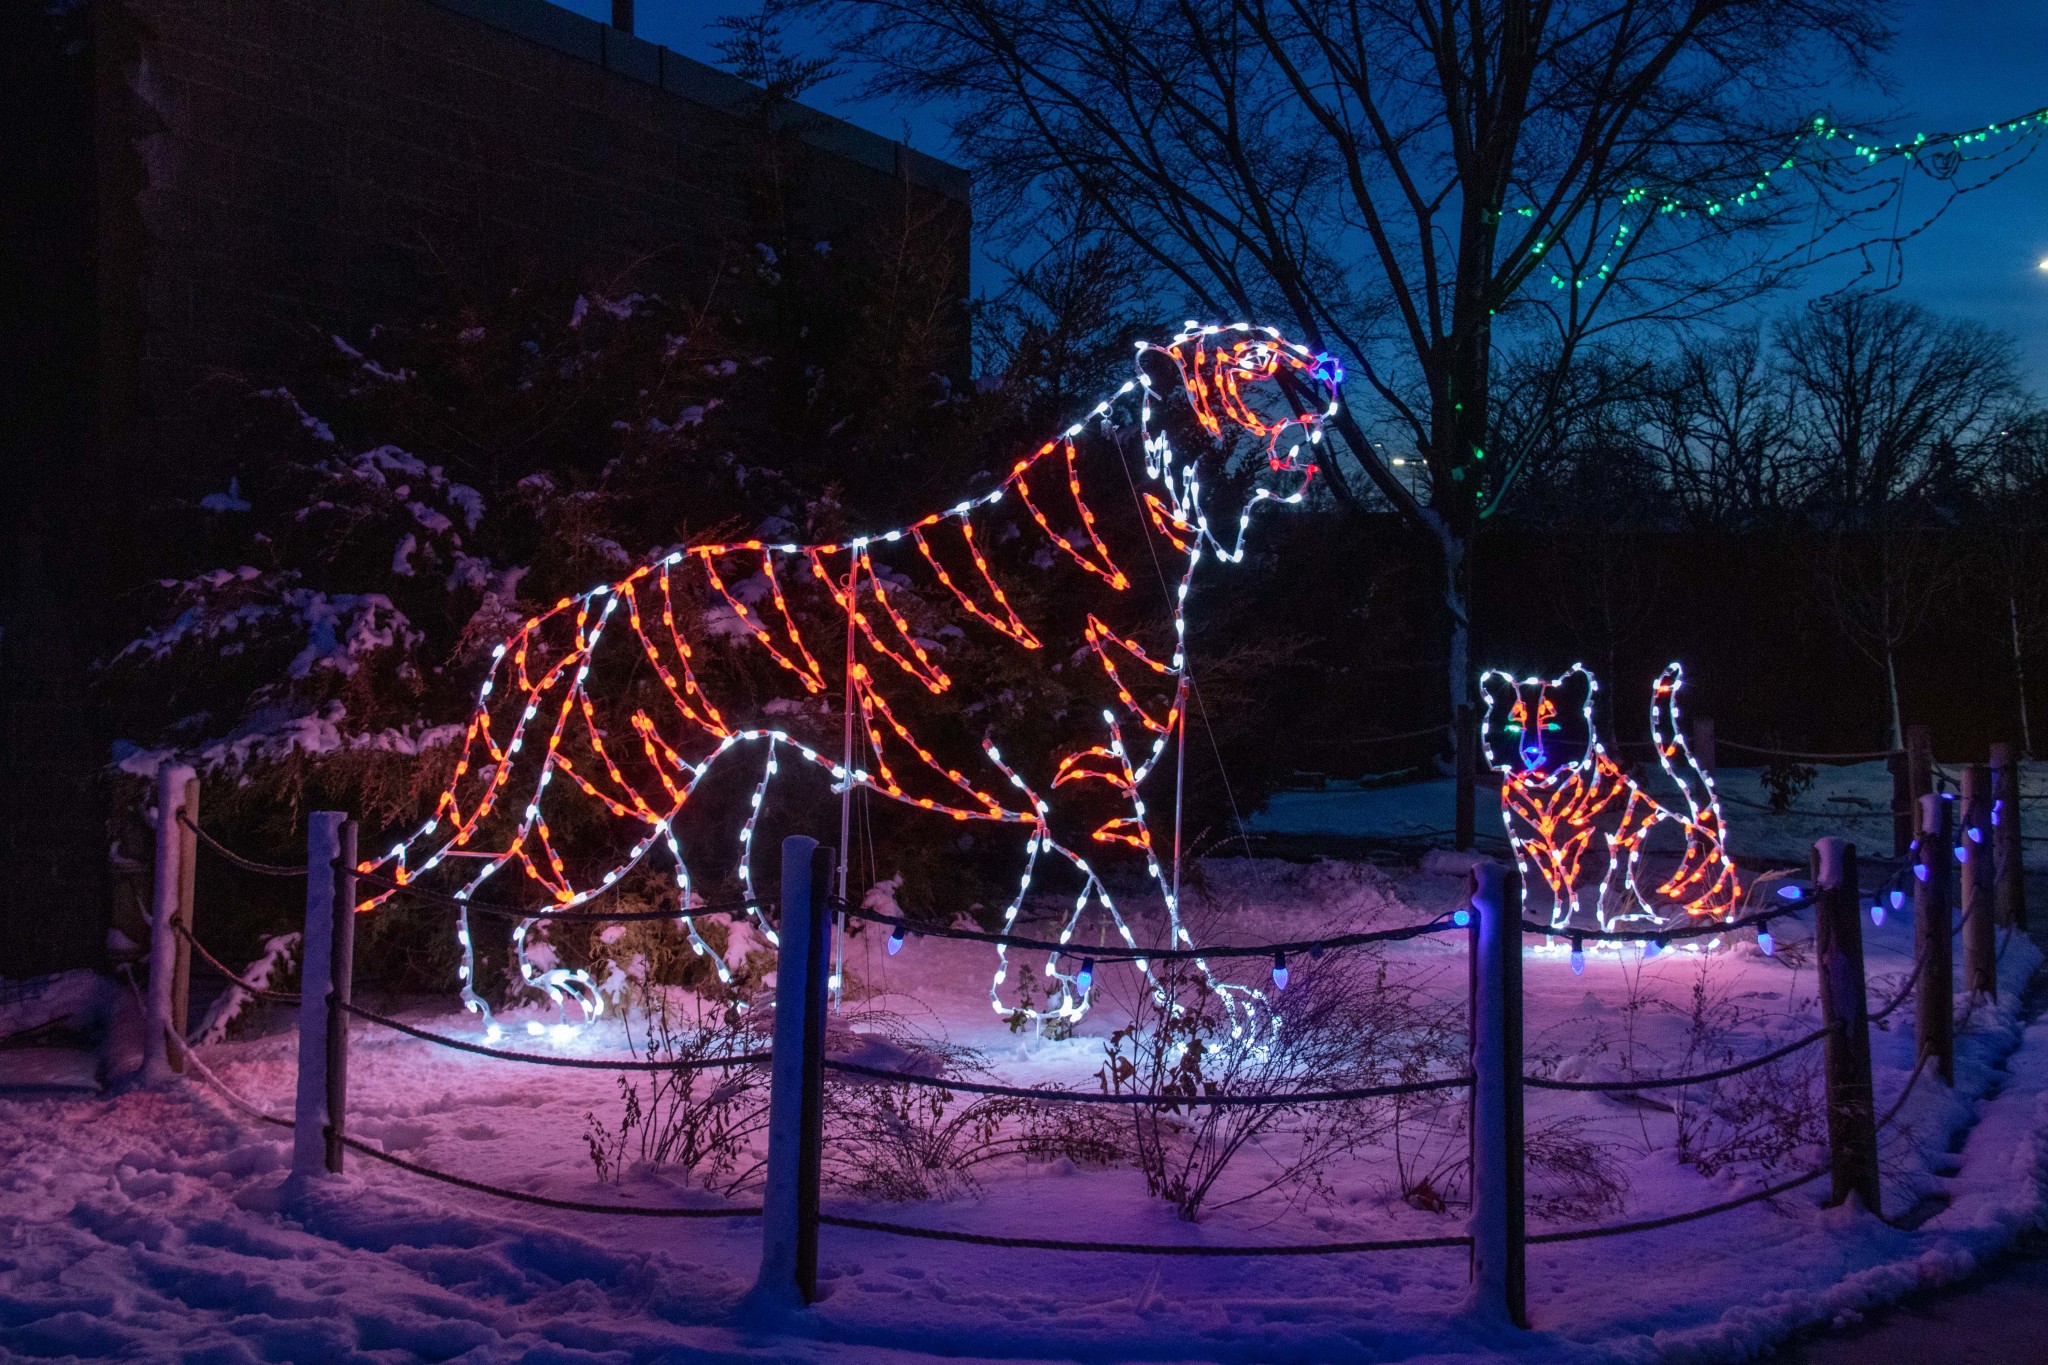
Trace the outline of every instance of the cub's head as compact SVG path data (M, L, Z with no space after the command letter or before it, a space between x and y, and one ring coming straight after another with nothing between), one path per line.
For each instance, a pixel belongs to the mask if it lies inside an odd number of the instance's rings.
M1482 741L1489 766L1510 777L1548 780L1588 760L1594 747L1593 697L1598 685L1590 671L1577 664L1557 679L1516 679L1501 670L1488 670L1481 679L1484 708Z

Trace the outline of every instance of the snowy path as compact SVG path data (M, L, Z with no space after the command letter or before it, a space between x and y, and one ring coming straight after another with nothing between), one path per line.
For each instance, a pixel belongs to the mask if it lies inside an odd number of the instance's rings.
M348 1176L297 1192L286 1184L287 1135L237 1115L196 1085L87 1098L0 1099L0 1351L14 1356L253 1361L344 1359L581 1360L1606 1361L1739 1360L1791 1334L1963 1276L2041 1217L2048 1029L2021 1029L2012 1006L1979 1015L1960 1042L1957 1097L1922 1083L1885 1151L1888 1208L1944 1197L1948 1205L1914 1233L1818 1204L1817 1189L1657 1233L1531 1249L1531 1333L1506 1335L1465 1317L1462 1252L1218 1260L1045 1253L928 1243L826 1228L822 1304L793 1321L751 1321L735 1312L758 1259L758 1227L746 1219L660 1220L545 1212L448 1189L353 1156ZM352 1131L399 1155L455 1173L563 1198L705 1203L703 1191L663 1177L634 1177L621 1189L595 1181L583 1149L584 1114L617 1106L609 1073L529 1070L366 1031L352 1061ZM1333 1172L1334 1201L1297 1210L1246 1204L1186 1225L1146 1194L1135 1171L1053 1165L992 1170L977 1197L881 1207L831 1195L834 1211L979 1231L1159 1242L1266 1243L1455 1233L1460 1218L1410 1209L1379 1165ZM1792 951L1805 932L1786 925L1774 960L1745 945L1638 965L1630 954L1596 954L1577 978L1557 947L1532 946L1526 969L1531 1049L1585 1075L1601 1074L1624 1044L1669 1060L1688 1024L1681 1005L1697 985L1740 1007L1739 1055L1810 1027L1812 979ZM1106 1006L1065 1044L1013 1037L987 1005L989 955L977 946L919 939L895 959L861 944L851 965L887 1003L984 1052L1004 1081L1087 1083L1119 1018ZM1406 923L1455 897L1457 879L1336 866L1240 865L1215 869L1211 890L1233 934L1254 941L1281 926ZM1627 1218L1692 1208L1764 1183L1741 1163L1710 1179L1671 1156L1671 1115L1593 1097L1531 1094L1530 1120L1578 1114L1609 1142L1630 1183ZM294 1073L292 1038L281 1034L206 1050L226 1082L276 1112L287 1105ZM1462 989L1461 946L1430 939L1404 946L1391 965ZM1894 914L1868 941L1873 978L1897 981L1907 961L1911 917ZM1911 1067L1910 1028L1873 1036L1879 1098L1887 1103ZM2002 965L2008 1002L2038 959L2029 942L2014 940ZM465 1025L439 1007L406 1017L458 1032ZM571 1050L610 1050L615 1040L593 1032ZM1960 1160L1948 1153L1950 1129L1968 1126Z

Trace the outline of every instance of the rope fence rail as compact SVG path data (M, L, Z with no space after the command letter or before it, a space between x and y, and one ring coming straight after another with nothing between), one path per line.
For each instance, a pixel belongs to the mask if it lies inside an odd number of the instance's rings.
M176 817L179 824L193 832L198 838L233 865L256 874L277 877L300 877L307 875L307 864L285 865L267 863L248 858L225 845L213 835L193 821L184 809L180 807Z
M1003 1097L1060 1102L1169 1106L1234 1107L1281 1106L1374 1099L1465 1087L1473 1082L1468 1075L1329 1091L1238 1094L1191 1094L1064 1091L952 1080L840 1061L827 1057L823 1064L827 1070L944 1090Z
M1755 1057L1711 1071L1684 1076L1608 1081L1572 1081L1529 1075L1523 1078L1524 1085L1540 1089L1575 1092L1630 1092L1647 1089L1669 1088L1706 1083L1735 1076L1779 1060L1843 1030L1843 1026L1838 1022L1818 1029L1792 1042Z
M1779 1196L1829 1173L1831 1168L1823 1166L1772 1186L1708 1206L1680 1213L1626 1223L1532 1234L1525 1237L1526 1244L1539 1245L1584 1240L1652 1231L1705 1218Z
M235 987L253 997L294 1004L301 1002L301 996L297 993L275 991L254 985L229 968L203 945L181 921L173 919L170 925L210 967L222 975Z
M770 1052L755 1052L708 1058L661 1061L629 1058L609 1059L550 1056L494 1048L426 1030L364 1009L350 1002L336 1001L337 1008L354 1017L437 1045L505 1061L523 1064L588 1070L666 1072L758 1065L772 1061Z
M916 1227L911 1225L820 1213L816 1221L831 1226L922 1239L1017 1249L1164 1256L1227 1257L1294 1256L1470 1247L1473 1240L1469 1235L1422 1238L1299 1244L1213 1246L1192 1244L1127 1243L1015 1237Z

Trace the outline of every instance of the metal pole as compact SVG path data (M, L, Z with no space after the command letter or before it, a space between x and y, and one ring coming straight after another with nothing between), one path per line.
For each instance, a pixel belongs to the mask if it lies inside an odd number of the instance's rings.
M308 817L305 927L302 942L302 975L292 1172L294 1177L311 1177L326 1173L329 1118L328 1039L332 982L336 880L332 870L341 853L341 830L346 818L340 811L315 811Z
M1855 845L1833 836L1816 841L1811 856L1812 879L1819 894L1815 922L1815 945L1823 1020L1835 1029L1824 1042L1824 1058L1831 1165L1830 1205L1841 1204L1854 1194L1872 1214L1881 1214L1865 973Z
M830 987L836 1004L843 977L847 917L843 907L848 896L851 849L851 806L854 792L856 682L854 670L856 657L856 619L859 558L855 551L847 585L847 620L844 675L844 724L842 763L845 773L840 815L839 846L840 854L837 872L838 898L842 905L834 919Z
M1471 1036L1473 1165L1472 1261L1473 1307L1481 1313L1526 1328L1525 1180L1523 1102L1521 888L1518 872L1488 859L1473 868L1473 1031Z
M1916 991L1916 1058L1934 1057L1941 1080L1953 1086L1953 970L1950 875L1953 860L1951 803L1932 793L1920 799L1915 869L1916 883L1914 902L1916 960L1922 963Z
M358 821L350 819L341 827L337 862L333 870L334 893L328 1023L326 1044L327 1076L326 1170L337 1175L343 1172L345 1147L342 1141L346 1126L349 1017L343 1008L352 998L353 950L355 918Z
M787 1309L815 1302L823 1104L823 1055L826 1011L827 923L823 893L833 870L833 851L799 834L784 840L767 1160L761 1266L751 1298L768 1306Z

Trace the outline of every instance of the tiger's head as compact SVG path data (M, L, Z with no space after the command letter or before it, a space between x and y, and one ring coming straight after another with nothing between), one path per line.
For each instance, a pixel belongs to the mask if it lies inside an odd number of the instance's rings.
M1190 323L1166 345L1138 344L1140 362L1149 353L1162 354L1172 360L1196 421L1209 436L1220 439L1241 430L1262 446L1265 467L1238 519L1237 549L1215 542L1226 559L1241 557L1242 533L1254 506L1263 501L1299 505L1319 468L1316 461L1327 424L1336 414L1345 370L1339 359L1286 340L1277 330L1242 324L1225 327ZM1191 463L1178 466L1165 434L1148 431L1146 441L1147 474L1163 482L1188 515L1198 515L1199 487ZM1140 363L1148 408L1157 391Z
M1598 683L1584 666L1576 663L1560 677L1550 679L1526 678L1519 681L1501 670L1489 670L1480 677L1484 706L1482 741L1489 766L1511 779L1548 783L1588 761L1594 750L1593 699Z

